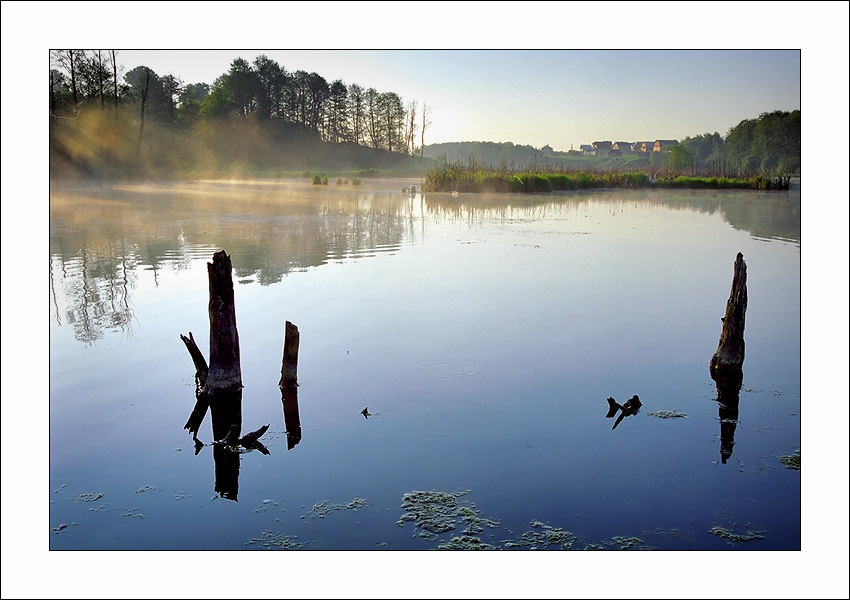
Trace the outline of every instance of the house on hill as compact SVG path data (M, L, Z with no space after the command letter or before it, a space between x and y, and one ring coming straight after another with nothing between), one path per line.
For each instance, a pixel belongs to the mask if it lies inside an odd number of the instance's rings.
M648 141L642 142L636 142L633 146L633 152L643 152L645 153L653 150L654 146L654 142Z
M630 153L632 145L627 142L614 142L611 151L609 152L609 156L620 156L625 153Z
M680 144L677 140L655 140L653 147L653 151L659 152L664 149L667 149L672 146Z
M596 141L592 143L592 147L598 155L599 153L606 154L611 150L613 145L611 141Z
M595 152L593 147L594 146L585 144L586 145L580 145L579 151L582 153L591 154Z
M547 144L540 149L542 154L546 155L554 153L553 152L553 148Z

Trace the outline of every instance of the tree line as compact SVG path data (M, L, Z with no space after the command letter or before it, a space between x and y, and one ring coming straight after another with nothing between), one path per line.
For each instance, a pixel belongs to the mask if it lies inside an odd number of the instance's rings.
M145 122L155 122L176 131L191 130L200 124L231 118L240 118L271 126L286 134L313 137L326 142L346 142L410 156L420 153L425 144L425 133L430 124L431 109L423 101L421 110L416 100L404 101L396 92L379 90L354 83L347 85L340 79L329 82L318 73L299 70L289 71L265 55L259 55L252 64L242 58L233 59L228 70L211 83L186 83L172 74L162 76L145 66L138 66L125 73L115 50L55 50L51 52L50 77L50 112L53 120L75 118L81 110L95 108L105 111L110 108L131 107L138 114L141 140Z
M741 174L764 173L788 173L799 174L801 165L801 129L800 110L764 112L757 119L746 119L730 129L724 139L717 132L684 138L679 147L672 147L668 160L669 166L681 170L689 168L717 173L733 172Z

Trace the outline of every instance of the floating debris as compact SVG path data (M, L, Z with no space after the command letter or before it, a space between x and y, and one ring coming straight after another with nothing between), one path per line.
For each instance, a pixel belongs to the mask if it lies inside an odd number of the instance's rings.
M712 534L724 539L731 545L760 539L764 539L763 532L748 531L742 535L725 528L715 525L709 530Z
M59 533L60 532L68 527L68 523L61 523L60 525L56 527L51 529L51 531L55 533Z
M173 495L173 497L174 500L182 500L186 498L186 496L184 493L180 492L177 493Z
M258 508L253 511L256 513L265 512L279 505L271 499L264 499L261 504Z
M244 544L247 546L254 546L254 549L267 550L301 550L306 544L314 542L305 542L297 541L297 536L280 533L274 533L270 531L263 531L258 538L253 538Z
M93 502L98 500L103 497L103 493L97 493L92 492L80 494L77 499L77 503L82 502Z
M663 419L682 418L689 418L686 413L682 413L675 409L673 410L663 410L655 411L647 413L648 415Z
M367 501L358 497L347 504L332 504L327 500L314 504L308 514L315 518L323 518L331 512L339 510L353 510L355 511L365 506Z
M801 458L800 449L797 449L795 452L789 455L782 455L778 457L779 461L786 467L789 469L800 471Z
M134 493L142 493L156 489L151 486L147 485L146 485L141 488L135 491L137 492Z
M133 517L142 519L146 517L143 514L139 513L140 508L125 509L127 510L120 516L125 517Z

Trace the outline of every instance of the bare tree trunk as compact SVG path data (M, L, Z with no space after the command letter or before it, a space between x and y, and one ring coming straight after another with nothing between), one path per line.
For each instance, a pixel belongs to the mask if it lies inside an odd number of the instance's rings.
M722 318L723 326L718 347L710 362L710 369L714 379L719 373L741 369L744 361L745 351L744 336L745 318L747 303L746 268L742 253L739 252L736 257L732 287L730 296L727 302L726 315Z
M137 158L140 169L142 165L141 153L141 149L145 124L145 110L150 81L150 70L145 67L145 74L146 74L144 87L142 91L141 100L140 129L137 144Z
M115 113L117 118L118 112L118 95L117 72L117 66L116 51L112 49L111 54L111 61L113 73L113 87L114 99Z

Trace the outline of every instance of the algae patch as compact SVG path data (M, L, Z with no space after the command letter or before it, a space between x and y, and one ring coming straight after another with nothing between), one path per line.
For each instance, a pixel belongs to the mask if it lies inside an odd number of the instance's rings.
M655 411L647 413L649 416L653 416L657 418L666 419L685 418L689 418L686 413L682 413L675 409L673 410L663 410Z
M577 537L571 532L534 520L529 524L533 529L523 533L518 541L508 540L503 542L506 548L519 548L526 547L533 550L538 549L546 549L551 546L556 546L561 549L568 550L574 549L574 545L577 541Z
M478 537L467 535L459 536L453 536L450 540L439 545L437 549L446 550L493 550L498 549L494 546L481 541Z
M298 541L297 536L271 532L272 531L264 531L260 533L259 537L250 539L245 545L254 547L254 549L279 550L298 550L303 549L305 545L313 542L306 542Z
M468 494L470 490L461 490L453 492L425 491L415 491L407 493L403 496L401 507L405 512L396 524L403 527L405 522L414 522L416 526L422 529L418 536L428 539L436 539L439 534L455 530L460 520L464 525L461 535L439 546L444 549L481 549L485 544L473 536L481 533L485 526L493 528L499 526L498 522L485 518L470 504L460 504L457 499L462 496Z
M331 512L339 510L352 510L356 511L365 506L367 501L356 496L355 499L346 504L333 504L326 500L320 502L313 505L308 514L314 518L320 518L322 519Z
M786 467L790 469L800 471L801 456L800 449L797 449L795 452L789 455L783 455L778 457L779 461Z
M715 525L709 531L714 535L726 540L731 545L760 539L764 539L763 532L749 531L745 533L736 533L731 530Z

